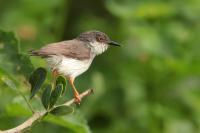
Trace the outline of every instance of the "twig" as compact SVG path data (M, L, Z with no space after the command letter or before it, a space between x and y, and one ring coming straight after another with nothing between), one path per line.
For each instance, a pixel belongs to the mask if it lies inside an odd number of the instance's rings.
M14 128L3 131L0 131L0 133L20 133L24 131L25 129L29 128L34 124L32 123L36 123L36 122L44 117L46 117L44 116L48 113L45 109L45 111L42 111L36 112L28 119L23 123L20 125ZM84 98L84 97L89 95L94 92L93 91L92 89L91 89L89 89L84 92L80 94L80 98ZM75 98L71 99L73 100L68 101L61 105L65 105L68 106L74 103L75 103ZM54 108L57 107L56 105Z
M32 106L29 101L25 96L19 89L18 91L21 96L22 96L30 110L31 110L32 113L34 113L34 110Z

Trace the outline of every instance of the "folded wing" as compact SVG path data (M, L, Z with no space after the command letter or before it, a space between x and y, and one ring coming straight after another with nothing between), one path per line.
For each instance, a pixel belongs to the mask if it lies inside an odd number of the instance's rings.
M91 58L90 57L90 48L87 47L84 43L84 42L76 40L71 40L67 41L64 41L56 43L49 44L45 46L38 50L34 51L30 51L30 54L33 56L39 56L43 58L47 58L53 55L61 55L70 58L74 58L79 60L83 60Z

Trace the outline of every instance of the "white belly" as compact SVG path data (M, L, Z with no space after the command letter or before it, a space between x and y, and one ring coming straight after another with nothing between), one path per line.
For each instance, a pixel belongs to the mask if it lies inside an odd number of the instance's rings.
M87 70L91 64L91 63L93 59L94 58L87 60L82 60L82 61L80 60L69 58L62 56L53 56L49 58L47 58L47 61L49 65L52 69L56 69L59 73L72 78L75 78Z

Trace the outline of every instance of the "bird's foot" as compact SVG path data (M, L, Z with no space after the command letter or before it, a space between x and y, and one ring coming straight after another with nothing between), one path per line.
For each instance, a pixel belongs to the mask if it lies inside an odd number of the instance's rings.
M79 105L80 105L81 101L81 98L78 92L76 92L75 94L74 92L75 103Z

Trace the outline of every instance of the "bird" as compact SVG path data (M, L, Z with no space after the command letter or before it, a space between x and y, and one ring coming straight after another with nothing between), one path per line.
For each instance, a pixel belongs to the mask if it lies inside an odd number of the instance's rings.
M82 33L74 39L53 43L48 44L44 46L37 50L33 50L29 52L31 56L37 56L45 59L52 72L53 77L58 77L56 76L61 75L65 76L71 86L72 87L75 100L76 103L80 104L81 100L79 93L76 88L74 84L74 81L76 77L87 71L95 57L105 52L109 47L110 46L121 46L116 42L111 40L109 36L104 33L100 31L92 30L94 31L87 31Z

